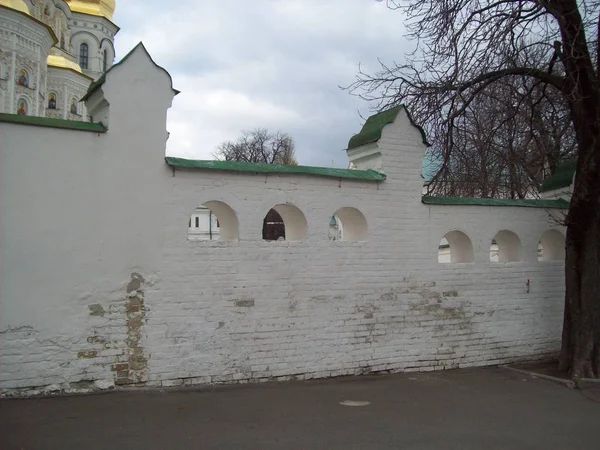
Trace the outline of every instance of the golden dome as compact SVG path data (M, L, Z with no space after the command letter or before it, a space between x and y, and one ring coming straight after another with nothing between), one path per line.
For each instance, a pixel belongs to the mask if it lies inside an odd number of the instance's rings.
M22 0L0 0L0 5L3 6L25 13L29 15L30 15L29 9L26 3Z
M62 56L56 55L52 55L48 55L47 61L47 65L53 67L59 68L70 69L82 74L82 69L76 62L69 60Z
M71 11L86 14L105 17L111 21L115 8L115 0L66 0L71 10Z

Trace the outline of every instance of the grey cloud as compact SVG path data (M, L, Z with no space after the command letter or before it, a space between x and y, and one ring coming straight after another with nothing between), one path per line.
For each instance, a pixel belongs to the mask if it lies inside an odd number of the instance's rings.
M384 5L368 0L292 0L280 1L258 0L228 0L217 2L180 1L166 9L164 2L130 0L122 11L118 2L115 20L122 28L122 45L130 45L137 40L143 40L156 61L171 73L176 87L182 89L181 100L177 99L170 113L170 128L189 135L171 138L168 153L201 158L210 157L219 138L235 139L241 130L261 126L281 129L290 133L296 141L298 158L301 164L326 165L347 166L347 160L343 151L351 135L359 131L362 122L357 110L368 116L371 106L339 89L337 85L347 85L353 80L359 62L366 63L375 70L378 56L388 61L401 59L406 43L402 37L402 16L397 12L385 10ZM227 104L218 104L215 112L203 102L210 101L209 92L221 93L222 102L232 101L230 113ZM127 50L121 46L118 35L117 47L121 56ZM193 143L185 149L177 146L184 141ZM252 113L255 103L257 114Z

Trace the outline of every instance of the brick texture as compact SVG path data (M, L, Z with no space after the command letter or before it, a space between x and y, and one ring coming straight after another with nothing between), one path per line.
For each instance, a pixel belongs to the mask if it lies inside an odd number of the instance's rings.
M19 171L20 177L2 177L2 208L8 208L11 217L3 219L1 302L0 388L4 393L75 390L83 381L155 386L303 379L386 371L419 371L498 364L553 356L559 348L564 287L564 262L537 262L537 244L544 230L558 228L546 210L534 208L422 205L421 163L425 150L420 134L402 114L386 128L376 148L388 180L376 183L296 175L261 175L170 169L164 165L164 116L159 114L145 127L113 127L106 136L77 136L81 152L59 150L39 168L27 166L28 150L38 142L53 142L55 130L0 127L8 145L20 151L3 153L3 175ZM223 201L235 211L239 224L239 241L187 241L188 218L196 206L208 201ZM261 239L262 219L273 205L285 203L296 205L306 217L308 236L302 241L265 242ZM330 216L340 207L353 207L361 211L369 224L366 242L329 241L327 236ZM43 197L45 212L54 211L53 221L44 223L44 234L26 230L25 221L7 195L21 190ZM461 230L470 237L476 259L471 263L439 264L437 258L439 240L450 230ZM510 230L519 237L522 248L519 262L489 262L490 243L499 230ZM24 273L10 270L11 263L29 267L31 284L13 281ZM79 167L95 167L80 176L60 160L75 159ZM119 98L110 98L112 122L118 124ZM96 234L79 233L86 223L98 223ZM16 244L25 238L32 242L26 253ZM69 236L56 247L52 236ZM61 130L60 140L69 142L72 136ZM158 83L166 83L164 75L155 74ZM69 180L68 190L56 180ZM133 77L123 65L123 76ZM128 146L120 143L127 132Z

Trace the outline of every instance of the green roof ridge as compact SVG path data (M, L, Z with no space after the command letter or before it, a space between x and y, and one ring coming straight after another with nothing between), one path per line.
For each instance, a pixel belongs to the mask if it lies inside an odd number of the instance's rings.
M0 122L36 126L83 131L103 133L107 131L106 127L100 123L95 123L69 120L23 115L0 113Z
M566 187L570 186L572 182L573 176L575 174L577 163L577 159L570 159L562 162L557 167L554 174L544 180L539 191L544 192Z
M412 125L416 127L421 132L423 143L427 146L431 145L427 141L423 128L416 124L406 107L403 105L399 105L392 108L378 112L367 119L359 133L351 137L348 144L348 150L354 148L370 143L376 142L380 139L383 128L394 121L401 109L404 109Z
M195 160L173 157L166 157L165 160L168 166L195 169L201 169L255 173L292 174L302 174L327 177L368 181L382 181L386 179L386 175L382 173L372 170L362 170L331 168L311 166L273 164L261 163L253 163L233 161L203 160Z
M162 67L157 64L146 49L142 42L139 42L136 46L129 51L120 61L114 64L106 71L95 81L90 85L86 94L82 97L80 101L84 101L86 100L103 85L106 80L106 75L112 70L123 63L134 53L137 48L141 46L155 66L160 69L164 71L168 75L171 80L171 87L172 85L172 78L168 71ZM176 95L181 92L172 88Z
M555 209L567 209L569 206L569 201L562 199L512 199L490 198L480 198L450 197L422 196L422 203L430 205L459 205L482 206L496 206L529 207Z

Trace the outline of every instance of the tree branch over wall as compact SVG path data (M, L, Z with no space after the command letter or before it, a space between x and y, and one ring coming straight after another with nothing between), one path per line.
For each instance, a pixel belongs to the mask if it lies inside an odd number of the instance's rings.
M403 103L417 122L423 125L432 144L430 157L438 167L428 188L434 193L480 196L532 196L544 178L565 158L577 157L577 171L569 210L567 216L565 317L560 365L574 377L600 377L600 97L599 60L600 0L387 0L387 6L400 12L399 20L405 19L409 37L416 47L398 63L379 62L379 69L371 74L360 66L355 82L345 89L370 101L377 111Z

